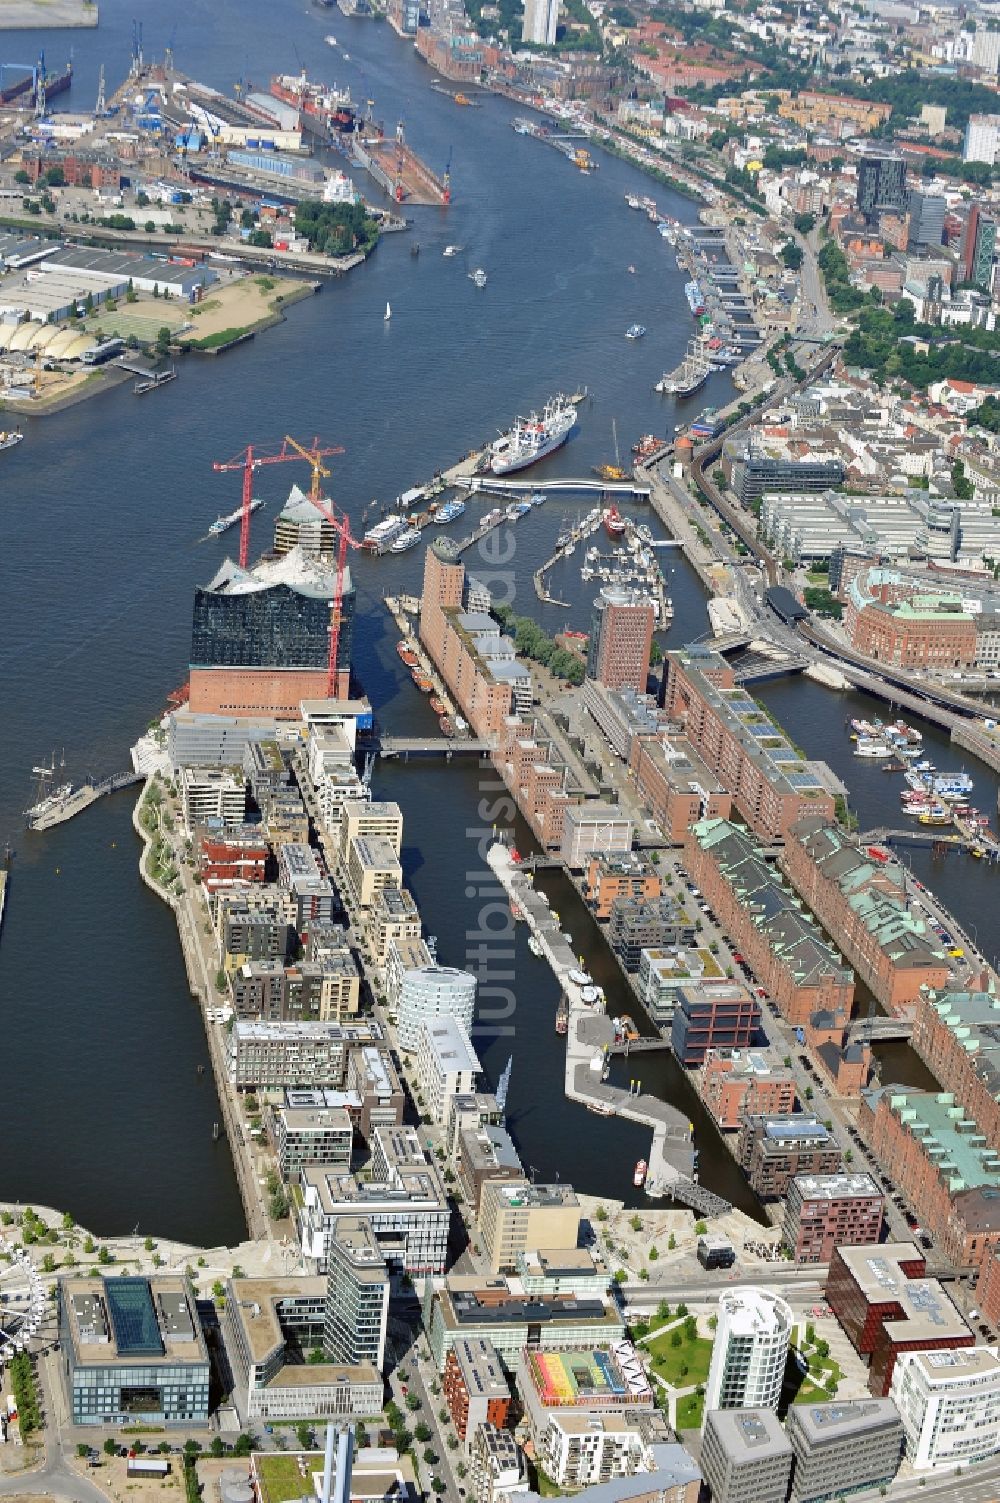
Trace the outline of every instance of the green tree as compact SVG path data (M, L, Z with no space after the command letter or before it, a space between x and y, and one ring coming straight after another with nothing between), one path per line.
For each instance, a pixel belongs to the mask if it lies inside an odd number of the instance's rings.
M31 180L27 171L22 168L16 171L14 175L14 181L21 185L29 184Z
M313 1433L310 1426L303 1422L296 1425L296 1435L299 1445L302 1450L310 1450L313 1446Z
M158 331L156 337L156 348L158 352L164 353L168 350L171 340L171 330L166 326L161 326ZM216 984L218 989L223 992L226 988L225 971L220 971L223 981L221 987L217 976Z
M212 1457L219 1460L225 1453L225 1446L221 1436L214 1436L209 1447L209 1452Z
M47 1252L44 1256L42 1262L42 1268L44 1272L51 1273L55 1271L56 1265L56 1261L54 1256L51 1252Z
M113 1261L112 1256L108 1248L102 1245L99 1249L98 1254L98 1262L102 1265L108 1265Z

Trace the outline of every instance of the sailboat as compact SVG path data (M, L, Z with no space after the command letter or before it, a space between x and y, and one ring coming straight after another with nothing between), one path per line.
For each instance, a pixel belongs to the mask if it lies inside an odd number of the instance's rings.
M391 306L387 300L384 317L384 321L387 322L391 319Z

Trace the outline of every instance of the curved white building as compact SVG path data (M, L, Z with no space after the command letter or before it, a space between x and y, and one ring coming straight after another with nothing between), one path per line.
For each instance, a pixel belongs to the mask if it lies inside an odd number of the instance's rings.
M422 1023L444 1015L452 1017L464 1024L467 1033L471 1029L475 1006L476 978L470 973L456 968L431 965L409 969L403 972L397 1018L398 1042L403 1050L414 1052L420 1044Z
M705 1414L715 1409L776 1408L781 1394L793 1322L792 1311L783 1299L767 1290L755 1288L743 1288L722 1293L719 1301L718 1322L706 1389Z

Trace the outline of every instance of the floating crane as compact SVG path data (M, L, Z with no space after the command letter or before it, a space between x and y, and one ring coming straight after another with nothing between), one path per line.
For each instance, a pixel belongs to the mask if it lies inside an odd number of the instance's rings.
M284 443L290 446L312 466L312 480L308 496L311 503L332 526L338 537L334 597L332 602L327 676L327 698L335 698L337 688L339 640L342 621L344 584L348 548L359 549L362 544L351 534L349 517L342 510L338 513L322 492L322 478L329 476L330 471L319 462L324 455L343 452L342 448L320 449L316 439L312 450L307 449L287 434Z

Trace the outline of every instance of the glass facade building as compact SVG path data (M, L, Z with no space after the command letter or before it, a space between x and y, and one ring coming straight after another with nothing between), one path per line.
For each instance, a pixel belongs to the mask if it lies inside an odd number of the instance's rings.
M109 1280L61 1279L57 1291L62 1362L74 1425L141 1424L163 1425L207 1423L209 1413L209 1358L194 1299L184 1279L172 1276L160 1278L120 1277Z
M324 668L328 661L330 628L330 598L300 592L283 583L271 587L240 592L210 586L196 591L195 596L190 665L198 667L237 667ZM338 667L350 667L354 617L354 592L351 588L344 593L338 648Z

